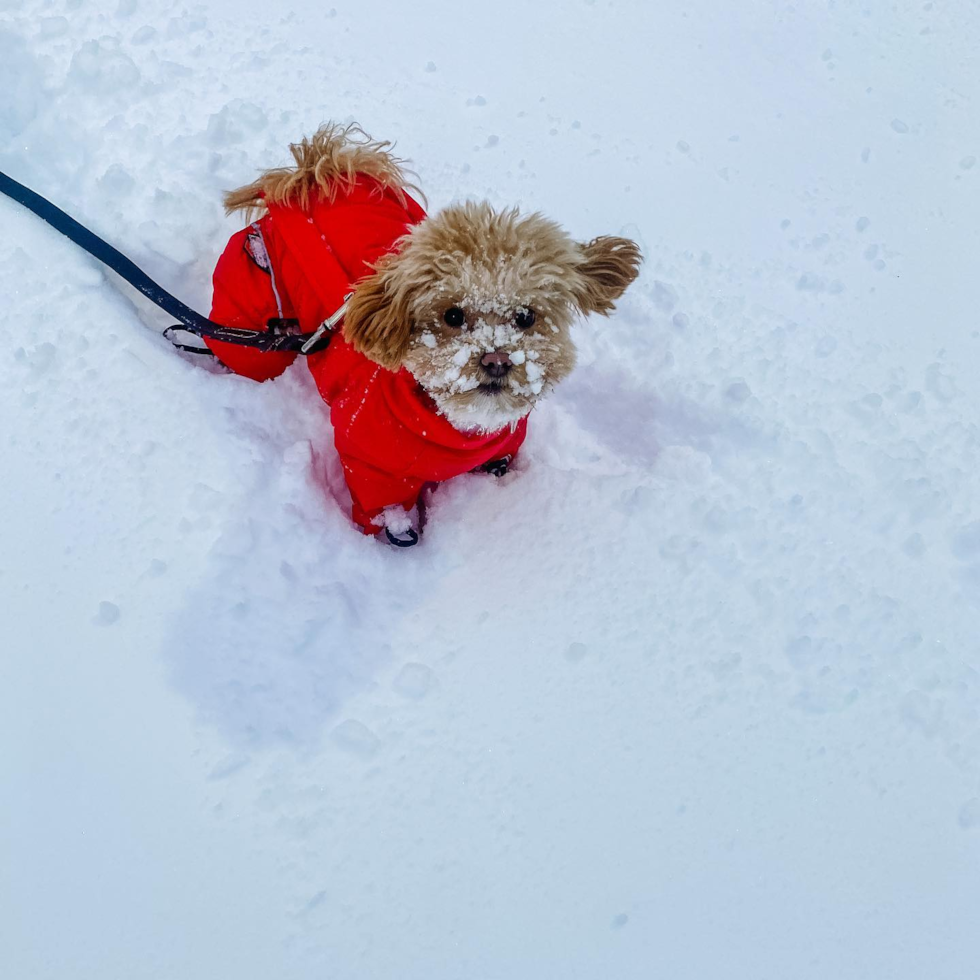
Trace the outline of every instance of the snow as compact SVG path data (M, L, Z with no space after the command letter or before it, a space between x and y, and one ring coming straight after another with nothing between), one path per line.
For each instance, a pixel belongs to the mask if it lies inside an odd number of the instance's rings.
M417 517L413 520L412 513L407 511L400 504L385 508L380 517L382 525L395 534L402 534L418 523Z
M210 2L25 0L0 8L0 168L65 207L192 305L207 308L211 266L236 224L222 216L220 192L288 159L286 145L327 119L355 120L411 158L433 208L470 195L549 214L581 239L619 233L640 241L648 261L614 316L578 327L579 367L533 412L527 445L504 478L469 475L437 491L422 547L398 551L353 531L323 405L300 367L264 386L223 374L160 339L166 319L29 214L0 201L0 506L0 973L20 980L136 978L735 978L973 980L980 951L980 393L980 328L975 311L980 13L973 3L606 3L339 5Z

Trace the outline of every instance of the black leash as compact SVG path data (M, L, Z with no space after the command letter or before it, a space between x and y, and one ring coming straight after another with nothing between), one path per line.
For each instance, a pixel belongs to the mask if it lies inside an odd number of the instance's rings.
M155 304L179 321L180 325L167 328L163 333L177 348L197 353L210 354L209 350L179 343L170 336L172 330L184 330L197 337L207 338L266 351L293 351L311 355L329 345L330 333L322 328L313 333L298 333L298 320L284 319L269 319L266 331L227 327L203 316L187 306L151 279L128 258L53 204L0 171L0 192L25 207L112 270Z

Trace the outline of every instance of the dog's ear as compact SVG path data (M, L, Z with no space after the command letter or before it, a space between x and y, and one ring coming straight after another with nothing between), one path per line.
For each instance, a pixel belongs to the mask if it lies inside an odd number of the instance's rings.
M378 264L374 273L357 283L345 313L343 331L344 337L355 349L386 368L396 371L400 367L411 337L412 323L410 308L410 292L400 284L398 273L398 255L393 255Z
M607 236L601 236L578 246L584 258L577 270L582 282L575 290L576 303L583 314L596 313L607 315L613 310L615 302L638 275L642 255L636 243L626 238Z

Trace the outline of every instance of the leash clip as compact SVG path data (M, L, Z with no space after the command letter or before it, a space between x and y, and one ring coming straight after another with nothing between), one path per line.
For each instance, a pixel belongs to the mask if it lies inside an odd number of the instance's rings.
M326 333L334 328L344 315L353 292L350 292L345 295L341 306L325 320L321 324L303 345L300 349L302 354L307 354L310 350L322 337Z

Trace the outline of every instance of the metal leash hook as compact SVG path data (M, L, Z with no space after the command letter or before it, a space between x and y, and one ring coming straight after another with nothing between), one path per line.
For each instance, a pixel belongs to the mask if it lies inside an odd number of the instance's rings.
M345 313L353 292L348 292L344 297L343 301L340 307L324 321L320 325L310 336L300 349L301 353L308 354L310 350L319 340L324 334L332 330L343 317Z

